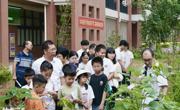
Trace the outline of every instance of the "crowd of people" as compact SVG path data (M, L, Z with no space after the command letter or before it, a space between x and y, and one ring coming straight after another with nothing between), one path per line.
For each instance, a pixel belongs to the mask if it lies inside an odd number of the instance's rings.
M106 103L106 98L117 91L117 90L122 84L130 85L131 72L129 69L134 59L133 54L129 49L129 43L125 40L121 40L118 47L115 49L111 47L107 47L102 44L93 44L95 43L89 45L89 41L85 40L81 40L81 49L77 51L69 50L63 46L57 47L55 45L52 41L48 40L43 42L42 47L43 55L39 58L34 61L33 56L31 52L33 45L31 41L24 41L24 49L17 54L14 60L13 73L13 79L15 82L15 86L19 88L25 88L31 90L32 98L27 98L25 101L25 110L71 110L66 106L59 106L58 102L62 101L62 99L67 99L73 105L75 110L104 110L113 108L112 103L110 108L109 107L108 103ZM154 54L151 49L147 48L142 53L142 57L144 61L143 73L141 74L144 76L154 74L150 72L152 66ZM156 84L159 89L167 90L168 83L166 78L161 76L157 76L158 83Z

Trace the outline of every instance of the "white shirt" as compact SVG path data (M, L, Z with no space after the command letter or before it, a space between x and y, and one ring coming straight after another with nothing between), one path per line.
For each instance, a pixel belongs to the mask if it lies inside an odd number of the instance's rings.
M115 72L115 67L111 60L107 58L103 58L103 66L104 70L103 73L108 77L110 74L111 73ZM86 68L86 70L90 72L92 74L94 74L95 73L93 69L92 64L91 65L92 60L91 60L87 63ZM108 80L109 85L111 85L112 87L113 84L111 79L109 82Z
M120 59L123 63L123 65L126 69L131 63L131 60L134 59L133 53L131 51L127 50L128 51L121 51L120 54Z
M53 76L51 77L50 78L47 83L45 87L45 91L44 89L45 93L48 92L57 92L60 88L60 78L54 77Z
M115 68L115 73L116 77L119 77L119 79L115 79L115 78L112 79L113 85L114 86L117 88L119 87L119 81L122 81L123 80L122 71L120 64L117 62L118 63L114 64Z
M32 80L30 84L31 85L25 85L21 88L24 88L30 90L31 89L32 90L33 89L33 85Z
M91 100L95 98L94 93L91 86L89 85L88 84L88 89L86 90L87 89L83 86L80 86L81 96L81 100L85 101L86 103L86 100L89 104L89 100Z
M164 77L162 71L160 71L160 75L157 76L156 73L155 75L152 69L153 68L148 68L147 71L147 76L151 75L151 76L153 80L152 86L154 90L156 90L155 98L157 98L159 96L160 92L160 87L163 86L168 86L168 82L166 78L165 79L165 75ZM148 97L146 97L144 101L145 104L149 104L150 102L154 100L154 98ZM143 70L142 73L144 72ZM145 65L144 66L145 68Z
M87 107L89 107L90 103L90 100L93 100L95 98L94 93L91 86L89 84L87 90L86 89L84 86L80 86L81 98L82 101L86 103L84 105ZM91 110L92 108L92 107L91 105L89 109ZM84 108L83 110L85 110Z
M54 57L52 61L50 62L53 66L53 74L50 76L54 76L59 78L64 76L62 70L63 64L62 63L58 58ZM32 68L35 72L37 74L41 74L40 69L41 64L46 60L43 55L42 57L33 62L32 67Z
M84 51L85 50L81 49L77 51L78 56L78 60L79 60L81 56Z
M120 57L121 53L120 55L121 49L120 47L117 47L115 50L116 57L116 61L120 60Z
M85 64L81 62L78 66L78 70L85 70L87 64Z

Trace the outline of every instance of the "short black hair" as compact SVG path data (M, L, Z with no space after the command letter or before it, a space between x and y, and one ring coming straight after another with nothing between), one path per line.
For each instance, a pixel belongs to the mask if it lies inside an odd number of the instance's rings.
M27 68L26 70L25 68L24 77L33 76L35 75L35 71L31 68Z
M39 74L38 74L34 76L33 79L33 86L34 88L37 84L38 86L41 85L48 83L47 82L47 81L43 75Z
M106 53L106 58L108 58L108 53L113 54L111 53L115 54L115 56L113 60L112 59L113 64L116 64L116 57L115 50L111 47L109 48L107 48Z
M125 40L121 40L119 44L119 46L123 46L121 45L128 47L129 45L127 41Z
M99 52L101 49L105 49L106 51L106 46L102 44L100 44L96 46L95 51L95 52Z
M154 56L155 55L153 50L150 48L146 48L142 51L141 56L143 56L143 54L145 51L149 51L151 54L153 58Z
M60 54L64 57L62 58L67 58L68 60L69 56L69 52L70 53L68 49L62 46L58 47L56 54L56 55Z
M84 46L89 45L89 41L87 40L82 40L81 42L81 46Z
M54 44L51 40L47 40L43 42L42 45L42 49L43 51L49 49L49 45L53 45Z
M94 65L92 64L97 63L101 64L102 67L103 65L103 59L101 57L97 56L98 57L94 57L92 60L91 64Z
M68 76L74 76L72 77L76 76L76 66L72 64L67 64L63 66L62 70L63 72L65 77Z
M45 60L45 62L44 60L40 67L41 72L42 71L46 71L51 69L52 71L53 69L53 65L49 62Z
M91 45L90 43L89 49L94 49L96 46L95 42L94 44L93 42Z
M71 50L69 54L69 58L73 56L77 56L78 58L78 55L76 51Z

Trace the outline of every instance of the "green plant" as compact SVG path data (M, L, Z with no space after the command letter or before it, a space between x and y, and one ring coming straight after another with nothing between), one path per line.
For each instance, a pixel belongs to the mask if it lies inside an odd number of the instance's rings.
M72 103L72 102L65 98L61 98L59 102L58 103L59 106L65 107L71 110L73 110L75 108L75 104Z
M157 91L153 88L152 84L157 82L154 80L153 80L152 76L147 76L142 79L136 78L131 79L131 84L132 82L135 86L134 88L130 90L126 85L120 86L117 93L114 94L109 98L106 100L112 100L112 98L119 96L121 96L121 100L116 101L115 100L116 104L115 110L143 110L144 108L149 107L150 109L151 110L179 110L180 103L179 102L179 97L175 98L179 92L180 89L179 82L176 83L173 88L178 86L178 91L173 91L170 93L169 94L171 95L165 95L167 96L161 95L159 96L160 100L161 101L153 101L148 104L145 104L143 103L145 98L148 97L154 98L157 97ZM161 71L166 69L163 64L156 62L153 66L153 72L157 75L159 75ZM125 97L122 97L123 92L129 94ZM135 70L134 68L131 70L137 72L136 75L138 75L138 72L140 70ZM167 73L166 74L169 78L171 75ZM174 99L170 98L174 96ZM172 94L175 93L175 95ZM173 81L175 81L174 79ZM140 73L139 74L140 76Z
M58 17L59 18L58 21L57 25L58 23L57 30L57 42L58 46L61 45L65 46L69 46L68 42L69 43L71 39L71 5L60 5L57 9ZM67 1L68 3L68 0Z
M4 84L12 79L12 75L10 71L7 67L0 65L0 85Z
M115 48L118 47L120 39L120 36L115 33L116 32L112 32L111 36L109 36L106 42L107 47L111 47Z
M179 33L178 34L180 27L180 22L179 18L180 12L180 5L179 0L140 0L134 0L136 5L141 7L142 11L142 14L144 19L142 23L141 35L144 42L146 42L149 46L158 44L159 43L169 41L173 42L173 49L175 49L176 43L176 38L178 37Z
M5 102L6 100L10 100L10 101L14 99L15 98L19 101L18 105L16 107L20 108L24 108L24 101L22 101L26 98L31 98L31 94L30 90L27 90L27 89L12 87L14 88L9 89L4 96L0 96L0 99L1 103L0 108L3 108L5 105L4 101Z

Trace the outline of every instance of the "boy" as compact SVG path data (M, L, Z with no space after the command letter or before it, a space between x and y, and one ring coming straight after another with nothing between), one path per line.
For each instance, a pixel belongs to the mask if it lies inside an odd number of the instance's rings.
M80 90L79 86L74 84L74 82L76 74L76 67L72 64L67 64L65 65L64 65L62 70L64 74L65 83L62 87L58 92L58 97L61 101L61 98L65 98L69 100L71 103L75 105L75 110L80 110L79 106L78 105L78 104L82 104L82 101L80 99ZM63 106L63 110L68 110L71 109L65 106Z
M45 61L41 64L40 69L41 73L45 78L47 80L47 84L46 84L44 92L41 98L42 98L42 99L46 106L45 106L47 110L55 110L55 103L53 99L53 98L56 99L57 99L57 93L59 88L60 88L57 81L58 79L57 80L53 80L54 75L53 77L52 75L53 69L53 65L47 61Z
M58 80L60 79L54 80L55 78L53 75L53 65L47 61L45 61L41 64L40 69L41 73L45 78L48 82L47 83L45 89L46 94L47 92L52 93L58 92L59 88L60 88L60 84L59 86L57 80Z
M40 97L41 95L44 91L45 86L47 82L47 80L40 74L36 75L33 77L33 89L31 93L32 97L33 98L26 99L25 104L25 110L45 110L43 103Z
M24 88L32 90L33 89L32 80L35 74L34 70L30 68L28 68L27 70L26 68L24 75L24 79L26 80L27 84L21 88Z
M103 59L100 57L95 57L94 59L93 57L92 63L93 69L95 73L96 74L91 75L90 82L90 84L92 87L95 97L93 100L92 106L92 110L104 110L104 107L105 99L107 95L106 89L108 82L108 80L106 76L103 72Z
M77 51L78 57L79 60L80 58L82 53L85 51L87 52L88 51L89 41L87 40L82 40L81 43L81 49Z

